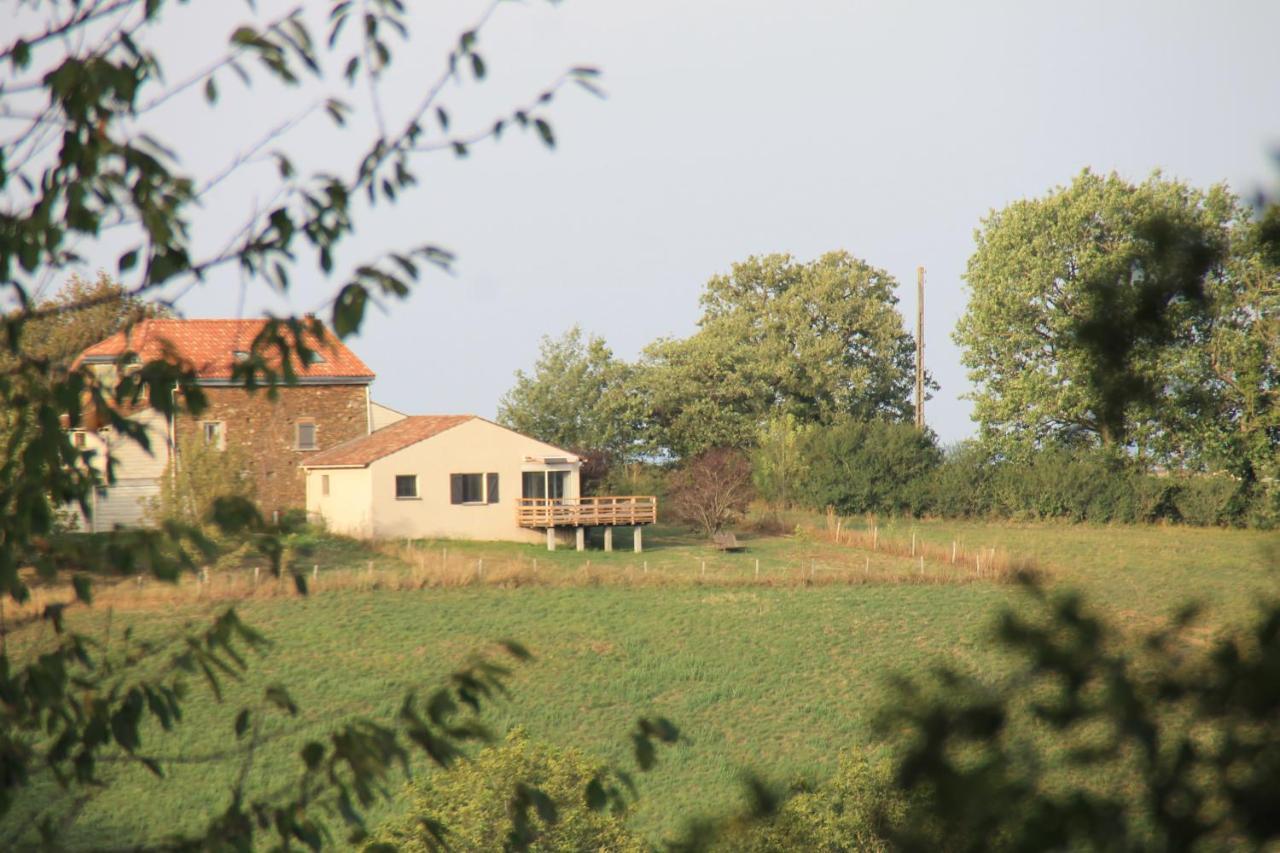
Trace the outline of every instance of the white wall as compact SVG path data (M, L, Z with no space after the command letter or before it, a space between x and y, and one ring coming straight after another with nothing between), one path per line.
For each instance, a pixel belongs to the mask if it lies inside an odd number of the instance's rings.
M404 419L406 415L389 407L379 404L376 402L370 402L371 431L375 431L396 422Z
M373 534L373 522L370 485L370 470L365 468L328 469L308 470L306 478L306 506L309 518L319 517L323 519L328 529L334 533L361 538L370 538ZM329 478L329 495L323 495L323 477Z
M154 409L144 409L129 418L144 427L150 443L147 450L131 439L109 430L101 432L84 431L84 448L97 451L92 464L105 476L107 452L113 459L113 472L116 482L94 497L90 505L96 508L93 520L85 518L77 511L80 530L107 531L118 525L131 527L144 524L148 502L159 496L161 480L165 476L170 457L167 419Z
M536 543L545 541L544 531L520 528L516 522L516 506L521 493L521 476L524 471L561 470L568 471L564 497L579 496L578 462L550 466L537 462L526 462L526 457L566 456L561 450L477 418L372 463L369 469L373 535L378 538L445 538L518 541ZM499 474L499 500L496 504L456 505L451 503L450 475L457 473ZM418 476L418 499L395 498L395 477L404 474Z

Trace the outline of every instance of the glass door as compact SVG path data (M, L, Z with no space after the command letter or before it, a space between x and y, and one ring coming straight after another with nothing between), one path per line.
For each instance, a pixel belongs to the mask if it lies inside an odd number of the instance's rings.
M539 471L535 472L524 472L522 475L522 497L542 499L547 497L547 485L545 472Z

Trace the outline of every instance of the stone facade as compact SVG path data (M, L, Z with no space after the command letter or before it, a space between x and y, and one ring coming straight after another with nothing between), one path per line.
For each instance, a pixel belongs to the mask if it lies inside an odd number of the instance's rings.
M364 384L315 384L279 388L274 402L262 389L249 394L243 387L203 387L209 405L199 417L180 416L176 425L178 448L189 440L204 440L204 423L220 423L222 440L226 447L238 447L247 457L255 479L257 504L266 518L271 518L273 512L306 508L306 479L300 465L310 456L350 439L365 435L369 432L368 386ZM298 423L314 423L315 449L307 450L298 447Z

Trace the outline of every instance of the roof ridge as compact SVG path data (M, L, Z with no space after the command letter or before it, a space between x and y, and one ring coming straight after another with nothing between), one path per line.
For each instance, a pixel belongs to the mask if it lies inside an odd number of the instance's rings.
M302 468L343 466L366 467L371 463L422 441L428 440L440 434L479 417L473 414L450 414L446 415L409 415L393 423L363 435L352 438L319 452L301 464ZM364 444L374 444L369 453L363 454L357 453L344 458L343 451L348 453ZM421 429L425 421L433 422L438 428L425 431ZM440 421L452 421L441 426Z

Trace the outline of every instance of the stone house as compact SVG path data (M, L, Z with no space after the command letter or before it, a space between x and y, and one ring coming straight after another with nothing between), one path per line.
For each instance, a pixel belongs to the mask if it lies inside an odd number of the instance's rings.
M181 466L178 450L189 440L243 451L254 483L259 506L266 516L306 506L306 487L301 462L328 448L372 432L376 417L389 419L398 414L373 403L369 395L374 373L330 332L306 342L318 355L308 364L294 363L297 384L279 387L274 400L262 389L251 393L231 377L234 364L247 356L266 319L148 319L91 347L79 357L105 382L113 382L121 359L136 355L140 361L167 359L192 368L209 405L197 418L183 413L170 421L148 407L129 416L146 421L153 438L151 454L90 424L76 434L77 445L113 449L117 482L97 495L94 503L106 509L95 512L94 529L107 529L115 524L136 524L143 520L145 501L156 494L172 457Z

